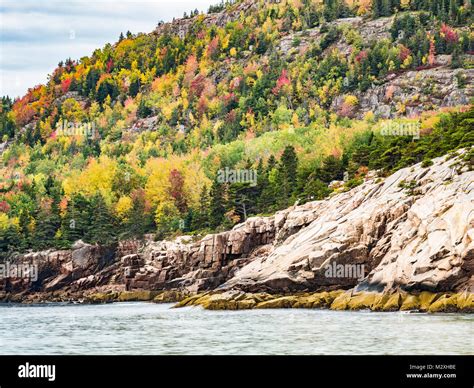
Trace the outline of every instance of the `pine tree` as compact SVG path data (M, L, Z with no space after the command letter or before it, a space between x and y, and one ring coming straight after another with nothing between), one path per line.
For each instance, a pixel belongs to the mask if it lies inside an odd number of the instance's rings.
M431 0L430 3L430 11L432 15L438 15L438 8L437 1L439 0Z
M90 227L86 235L87 241L94 243L107 244L113 242L115 238L114 220L108 209L103 197L99 192L91 198L89 207L90 211Z
M16 252L21 251L22 242L22 238L19 229L13 225L9 225L6 229L0 229L0 258L6 258L10 252Z
M449 7L449 19L454 25L457 21L458 17L458 8L457 1L455 0L450 0Z
M440 0L438 3L438 18L441 20L446 22L448 18L448 16L446 10L446 4L445 0Z
M401 8L401 0L391 0L391 8L392 12L395 12L400 10Z
M194 215L191 225L191 230L197 230L206 229L210 227L209 217L210 199L208 190L206 186L203 186L202 190L201 190L199 202L199 206L197 210Z
M322 165L317 174L319 178L324 182L328 184L334 180L342 180L344 172L343 165L341 160L332 155L330 155L324 159Z
M260 201L263 190L266 185L268 185L268 179L265 173L265 169L263 164L263 160L264 159L260 158L257 167L256 171L257 173L257 185L255 189L255 199L257 200L254 200L255 211L256 215L262 211Z
M381 3L381 16L389 16L392 14L391 5L391 0L382 0Z
M303 202L323 199L328 196L331 191L326 184L319 179L313 175L309 177L309 178L304 188L302 197Z
M128 221L124 224L123 231L120 237L121 239L130 238L143 238L144 234L154 229L154 223L152 214L146 211L146 204L145 193L143 189L136 189L131 195L133 205L128 217Z
M290 203L296 186L298 161L295 150L293 146L287 146L284 150L278 166L276 178L276 186L278 190L277 197L277 202L279 207L287 207Z
M220 183L215 179L211 187L210 196L210 200L209 219L211 227L215 228L222 224L224 220L224 216L226 212L225 199L225 189L224 184Z
M372 14L374 18L378 18L382 16L383 16L383 9L382 0L373 0L372 3Z
M133 79L132 80L129 87L129 95L133 97L134 97L138 94L141 85L140 78L137 77Z
M89 201L81 194L75 194L68 203L66 208L66 212L61 222L60 233L61 231L61 245L65 248L69 247L78 240L85 239L85 236L90 226L89 209Z
M36 219L36 223L32 240L33 246L37 249L44 249L56 246L56 234L60 227L60 219L58 205L55 201L52 201L50 205L43 205L38 211L35 218Z
M259 211L265 213L269 212L275 208L275 186L270 180L270 176L275 168L277 163L275 158L272 154L268 159L266 168L259 176L259 184L261 187L261 193L258 202Z
M324 3L324 16L327 21L331 21L337 19L338 15L338 9L339 5L340 5L338 0L324 0L323 5Z

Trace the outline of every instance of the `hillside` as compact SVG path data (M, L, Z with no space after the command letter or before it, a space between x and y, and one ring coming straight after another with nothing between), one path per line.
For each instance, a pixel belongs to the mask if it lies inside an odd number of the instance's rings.
M61 62L50 76L47 84L33 87L21 99L2 98L0 117L1 156L0 209L0 254L3 258L30 250L69 249L79 240L114 250L122 241L173 238L182 234L200 236L229 229L253 216L270 214L297 204L302 204L362 185L370 170L377 170L381 178L417 162L429 166L432 159L462 148L466 150L466 158L472 166L472 118L474 36L472 7L469 0L434 1L380 0L358 2L338 0L244 1L213 6L209 13L158 24L155 30L147 34L122 34L117 42L96 50L89 57Z
M77 241L71 250L49 250L16 256L15 263L25 268L35 263L38 267L35 280L18 279L0 282L0 297L5 300L25 302L83 300L94 302L137 300L182 301L182 305L200 304L207 308L229 309L258 307L293 307L375 308L375 294L381 308L388 302L387 309L399 309L406 300L407 308L438 311L474 311L473 254L474 174L465 150L435 159L430 167L420 164L402 169L385 179L373 175L360 186L327 199L292 207L269 217L254 217L226 232L208 235L196 242L189 237L180 237L172 241L124 241L114 250ZM341 292L352 288L351 295ZM290 293L297 296L279 296Z

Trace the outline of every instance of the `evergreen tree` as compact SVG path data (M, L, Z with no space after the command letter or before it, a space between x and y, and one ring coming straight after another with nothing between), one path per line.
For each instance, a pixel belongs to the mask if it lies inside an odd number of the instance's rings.
M258 176L259 184L261 188L261 193L259 198L258 203L259 212L267 213L271 211L275 206L275 185L270 180L270 175L274 170L276 166L277 162L274 156L272 155L268 158L266 169Z
M210 224L209 215L210 199L208 190L206 186L203 187L200 194L199 205L197 211L195 211L191 226L191 230L198 230L205 229L209 228Z
M92 67L87 74L85 81L85 84L82 89L83 93L83 95L88 96L92 93L92 95L95 95L95 91L97 83L100 77L100 72L94 68Z
M334 180L342 180L344 173L343 165L341 160L332 155L330 155L324 159L322 165L317 174L320 179L324 182L328 184Z
M138 93L140 89L141 83L139 78L137 77L133 79L132 80L129 87L129 95L133 97L135 97Z
M100 193L96 193L91 199L89 203L90 213L90 227L86 235L87 241L94 243L107 244L113 242L116 236L114 225L114 220L107 206L103 197Z
M392 13L391 4L391 0L382 0L381 3L381 16L390 16Z
M4 229L0 229L0 258L7 258L9 253L15 251L17 252L21 250L22 244L22 238L19 230L15 225L11 225Z
M133 204L129 214L128 221L125 223L121 239L130 238L143 238L144 234L154 229L154 223L152 214L146 211L146 204L145 193L143 189L138 189L131 194Z
M458 15L458 5L456 0L450 0L449 7L449 19L453 24L457 23Z
M301 198L304 202L323 199L329 195L331 191L326 184L319 179L315 177L315 173L309 177L309 178L304 188Z
M211 187L210 196L209 221L211 227L215 228L222 224L224 220L224 216L226 212L225 195L225 188L223 183L220 183L215 179Z
M446 3L445 0L439 0L438 3L438 13L437 15L439 19L447 23L448 15L446 7Z
M61 223L58 205L55 201L51 201L50 205L43 205L37 212L35 218L36 221L32 243L35 249L44 249L56 246L56 234L60 227Z
M298 161L295 150L293 146L287 146L284 150L278 166L276 178L276 187L278 191L277 196L277 202L279 207L285 207L289 205L293 198L292 198L295 190L297 177L297 169Z
M372 14L374 18L378 18L382 16L383 14L383 9L382 0L373 0L372 3Z
M400 10L401 8L401 0L391 0L391 8L392 12L395 12Z
M88 200L81 194L74 194L71 199L67 204L65 216L62 218L60 230L61 234L61 245L66 248L70 247L75 241L82 239L84 240L87 232L90 226L89 210L90 206Z

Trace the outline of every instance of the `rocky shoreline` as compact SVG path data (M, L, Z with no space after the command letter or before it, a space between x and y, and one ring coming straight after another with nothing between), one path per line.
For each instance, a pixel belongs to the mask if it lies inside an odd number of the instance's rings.
M400 170L386 179L370 172L363 184L349 191L340 190L328 199L294 206L269 217L254 217L228 231L197 238L184 236L171 241L121 241L118 245L106 247L77 242L68 250L50 250L13 255L7 259L10 266L35 268L35 277L4 277L0 279L0 302L33 303L57 302L94 303L141 300L161 302L179 302L178 306L198 305L209 309L276 308L301 307L346 310L369 309L379 311L405 310L436 312L472 312L474 288L474 172L461 151L454 155L434 159L429 166L420 164Z
M237 292L232 292L212 294L200 294L188 297L178 303L175 307L198 306L211 310L229 310L279 308L319 308L335 310L349 310L396 311L412 311L436 313L441 312L451 312L474 313L474 293L460 293L456 294L423 292L416 294L409 294L404 292L382 293L370 293L362 292L356 293L339 290L335 291L314 293L303 293L289 296L271 295L266 293L252 294Z
M7 294L2 302L41 303L61 302L91 304L101 304L119 302L133 302L174 303L174 308L191 307L201 307L207 310L235 310L291 308L343 310L353 311L362 310L368 310L380 312L393 312L398 311L436 313L474 313L474 293L434 293L427 291L416 293L410 293L398 291L384 293L364 292L357 292L342 290L328 291L311 293L307 292L290 295L283 295L264 293L247 293L239 291L216 292L212 291L202 293L188 294L178 291L154 291L139 290L131 291L96 293L84 295L29 295L22 299L15 294L11 300Z

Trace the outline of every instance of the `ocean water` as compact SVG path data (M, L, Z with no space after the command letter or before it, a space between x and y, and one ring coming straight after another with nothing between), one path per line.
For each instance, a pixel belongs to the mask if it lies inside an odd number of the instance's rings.
M474 314L439 314L435 315L402 312L380 313L365 311L354 312L304 309L247 310L237 311L206 311L199 307L173 309L171 304L158 304L139 302L101 305L0 305L0 354L38 354L42 355L75 354L150 354L158 355L209 354L374 354L474 354Z

